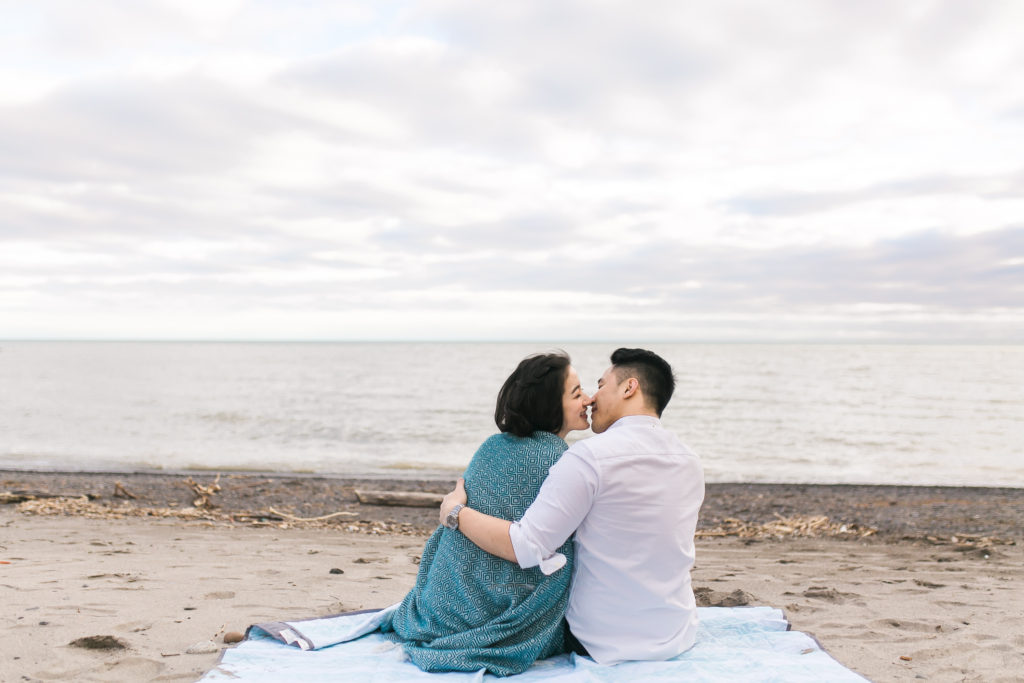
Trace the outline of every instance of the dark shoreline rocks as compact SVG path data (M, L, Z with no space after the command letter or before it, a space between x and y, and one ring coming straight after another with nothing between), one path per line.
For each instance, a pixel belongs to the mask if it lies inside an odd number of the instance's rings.
M834 522L877 528L877 537L887 540L965 535L994 537L1007 540L1024 539L1024 489L971 487L856 485L708 483L699 529L713 528L730 518L758 525L784 517L825 515ZM227 513L252 514L266 513L270 508L306 519L346 511L353 514L341 518L409 524L425 533L438 525L435 509L359 504L355 489L447 493L454 481L434 479L373 479L275 473L223 473L219 478L220 490L210 498L216 510ZM190 508L196 496L187 482L188 477L201 484L213 483L217 473L43 472L0 470L0 492L58 496L88 496L96 502L113 506L128 503L139 507Z

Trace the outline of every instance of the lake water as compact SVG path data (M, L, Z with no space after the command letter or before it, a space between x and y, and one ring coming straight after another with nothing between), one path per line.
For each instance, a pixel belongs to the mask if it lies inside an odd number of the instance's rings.
M457 476L481 441L494 431L493 408L498 387L524 355L554 348L542 343L215 343L0 342L0 468L86 470L261 470L397 477ZM1024 487L1024 346L649 344L674 365L678 379L677 392L662 419L702 457L708 481L983 485ZM586 390L592 391L616 344L566 343ZM570 434L570 442L589 433Z

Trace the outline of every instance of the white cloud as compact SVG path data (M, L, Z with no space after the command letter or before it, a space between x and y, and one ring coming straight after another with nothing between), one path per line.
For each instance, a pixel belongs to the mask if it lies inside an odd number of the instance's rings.
M1014 2L800 2L779 6L747 2L628 5L620 2L496 5L450 0L394 6L361 3L151 2L40 2L10 10L0 40L0 336L391 338L612 337L626 333L668 338L961 338L957 320L984 339L1020 339L1024 134L1024 49L1016 35L1024 10Z

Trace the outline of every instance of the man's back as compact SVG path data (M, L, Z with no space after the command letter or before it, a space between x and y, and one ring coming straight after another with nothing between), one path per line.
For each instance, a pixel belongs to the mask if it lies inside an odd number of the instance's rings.
M630 659L662 659L674 656L692 645L697 626L696 609L689 575L694 562L694 534L705 485L699 459L653 417L633 416L620 419L604 433L574 445L568 458L577 458L593 470L596 488L591 508L575 533L577 558L567 615L571 630L598 663L608 663Z
M689 576L694 560L694 531L705 488L699 459L653 416L623 416L602 433L572 446L551 469L537 498L520 521L508 530L520 566L539 566L547 574L558 570L565 560L553 550L575 530L576 560L567 615L570 629L594 659L603 665L630 659L645 660L672 658L692 645L696 630L696 609Z

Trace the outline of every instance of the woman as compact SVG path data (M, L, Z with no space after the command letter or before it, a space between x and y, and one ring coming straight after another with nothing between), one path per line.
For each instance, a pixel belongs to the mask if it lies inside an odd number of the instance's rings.
M485 669L499 676L521 673L538 659L565 652L565 612L574 556L571 538L559 550L569 560L562 569L547 577L536 568L527 569L482 551L458 531L439 526L425 545L415 586L381 629L402 645L413 662L425 671L473 671ZM495 421L501 433L488 438L477 451L464 474L466 490L473 509L507 519L519 519L536 497L548 470L568 447L564 439L569 431L587 429L586 397L566 353L534 355L523 360L503 385L496 400Z

